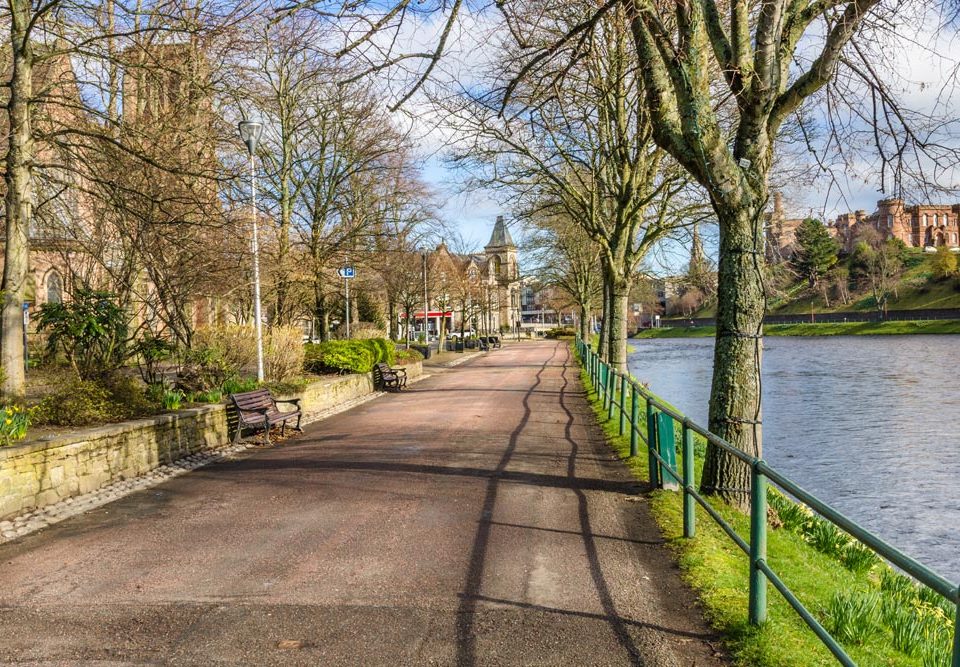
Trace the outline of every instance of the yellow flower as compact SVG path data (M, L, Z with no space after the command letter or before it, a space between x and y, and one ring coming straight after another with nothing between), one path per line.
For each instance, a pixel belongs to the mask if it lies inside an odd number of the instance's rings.
M8 425L9 425L12 423L12 419L8 418L5 420L5 424Z

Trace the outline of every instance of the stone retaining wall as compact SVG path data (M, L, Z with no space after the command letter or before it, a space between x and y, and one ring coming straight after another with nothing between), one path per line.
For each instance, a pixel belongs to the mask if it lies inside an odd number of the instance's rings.
M0 521L68 498L91 492L113 482L143 475L157 467L196 453L220 448L228 444L233 433L228 424L228 412L224 404L186 409L158 416L79 430L55 436L48 436L13 446L0 448ZM374 393L373 377L367 374L341 376L322 380L308 385L300 395L305 424L316 420L339 407ZM422 375L421 363L408 365L410 379Z

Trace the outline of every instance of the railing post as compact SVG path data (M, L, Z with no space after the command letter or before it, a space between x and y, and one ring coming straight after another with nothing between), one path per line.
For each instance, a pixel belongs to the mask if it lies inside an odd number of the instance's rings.
M691 492L695 484L694 467L694 445L693 432L688 425L688 421L684 420L682 427L683 484L683 529L685 538L693 538L695 534L695 500Z
M762 561L766 562L767 532L767 483L766 476L759 471L759 465L763 462L758 460L751 467L751 513L749 603L749 620L751 624L758 625L766 621L766 597L767 579L765 574L759 569L758 564Z
M960 667L960 604L957 604L956 611L954 631L953 653L952 660L952 667ZM960 599L960 589L959 587L957 593L955 596L955 600Z
M630 456L635 458L638 454L638 439L639 417L639 406L637 396L637 389L635 384L631 382L631 417L630 424L631 428L630 437Z
M602 407L605 408L606 392L607 379L609 370L607 365L600 359L599 364L600 379L598 393L598 398L600 398Z
M616 397L617 381L618 374L616 370L611 367L610 375L608 385L609 385L608 394L607 417L608 421L612 419L614 414L614 409Z
M657 446L656 427L655 410L649 398L647 396L646 402L647 437L649 478L652 486L656 488L660 486L659 471L659 464L654 454Z
M626 417L625 404L626 406L627 384L627 379L626 374L621 376L620 389L619 412L620 410L619 435L623 436L625 431Z

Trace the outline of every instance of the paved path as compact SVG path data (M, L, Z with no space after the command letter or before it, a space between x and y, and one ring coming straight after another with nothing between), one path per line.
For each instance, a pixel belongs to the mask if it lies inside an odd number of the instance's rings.
M629 501L638 488L600 440L566 344L545 343L513 344L418 383L405 393L385 397L309 427L306 434L277 447L199 470L0 547L0 661L48 664L561 665L719 665L690 592L680 582L643 503Z

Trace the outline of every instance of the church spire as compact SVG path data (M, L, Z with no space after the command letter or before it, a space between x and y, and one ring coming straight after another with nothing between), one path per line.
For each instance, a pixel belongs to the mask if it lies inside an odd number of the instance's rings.
M489 243L484 247L489 248L514 248L516 247L507 227L503 216L497 216L495 225Z

